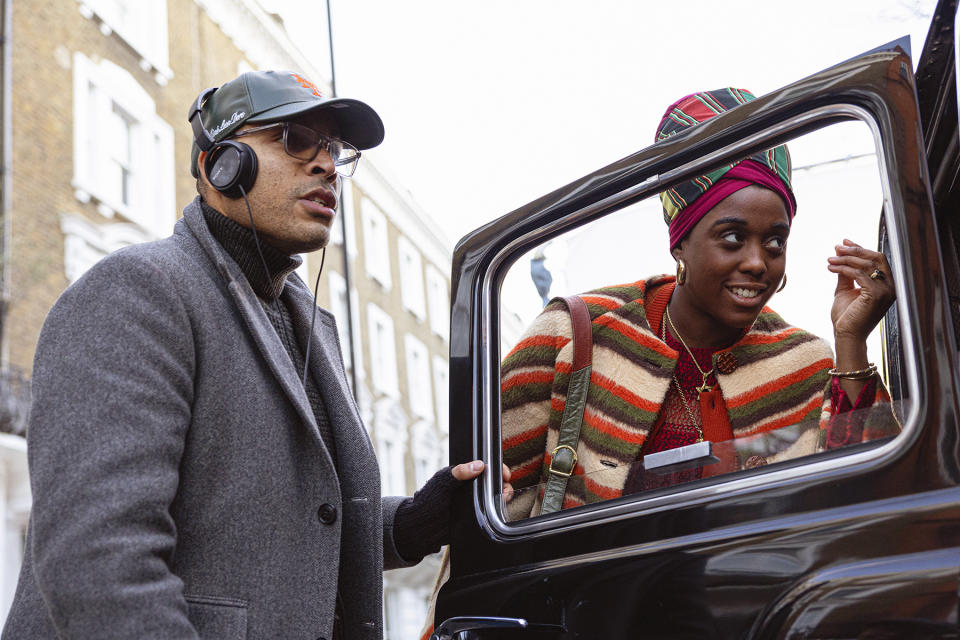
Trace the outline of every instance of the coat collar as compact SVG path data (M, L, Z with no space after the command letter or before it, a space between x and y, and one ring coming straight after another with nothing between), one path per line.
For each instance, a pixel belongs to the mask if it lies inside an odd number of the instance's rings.
M200 209L199 196L185 208L182 223L197 241L215 266L262 356L300 417L322 449L325 450L314 415L300 377L257 297L240 268L211 234ZM334 352L337 344L336 330L328 313L318 309L313 338L311 342L310 371L321 388L329 410L333 407L352 406L339 354ZM305 345L310 325L313 302L312 294L297 275L290 274L283 295L294 304L289 305L300 343ZM332 421L343 417L331 414ZM335 372L332 382L330 372Z

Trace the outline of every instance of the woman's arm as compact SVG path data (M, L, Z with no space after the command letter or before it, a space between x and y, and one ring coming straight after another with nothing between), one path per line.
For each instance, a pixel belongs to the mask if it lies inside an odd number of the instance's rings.
M837 372L846 373L862 371L870 366L867 353L866 339L877 325L895 299L895 292L890 266L884 254L866 249L845 238L842 244L836 246L836 256L828 257L828 269L839 276L831 313L834 330ZM853 403L859 397L869 378L858 377L838 376L840 386Z

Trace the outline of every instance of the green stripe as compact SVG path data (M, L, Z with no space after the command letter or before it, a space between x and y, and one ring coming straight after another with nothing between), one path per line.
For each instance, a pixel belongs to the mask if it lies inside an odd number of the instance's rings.
M525 461L529 460L537 456L543 457L546 444L546 432L543 437L538 437L510 448L504 449L503 454L504 462L510 467L517 467ZM535 474L531 474L535 480Z
M514 369L533 366L553 368L559 349L544 345L531 345L514 352L504 359L502 366L502 370L504 374Z
M807 378L764 396L755 401L729 411L731 425L736 424L737 428L757 423L774 414L798 409L812 398L820 395L826 376L825 371L820 371Z
M548 383L532 383L524 385L518 385L506 391L501 393L501 400L502 410L508 410L517 408L529 403L550 401L552 385Z
M675 360L638 343L620 332L608 326L596 326L594 332L595 343L602 340L606 343L613 343L619 355L629 354L629 357L639 364L636 360L651 365L646 369L663 368L668 369L665 375L670 375L675 365Z

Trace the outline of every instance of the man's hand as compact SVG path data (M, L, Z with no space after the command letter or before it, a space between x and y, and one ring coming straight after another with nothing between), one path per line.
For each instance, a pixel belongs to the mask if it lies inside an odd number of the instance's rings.
M477 477L483 472L485 465L481 460L474 460L474 461L460 464L452 468L451 473L458 480L462 481L471 480ZM513 496L513 490L512 486L509 482L511 475L509 468L504 464L502 467L502 477L503 483L502 488L503 498L505 502L509 502Z

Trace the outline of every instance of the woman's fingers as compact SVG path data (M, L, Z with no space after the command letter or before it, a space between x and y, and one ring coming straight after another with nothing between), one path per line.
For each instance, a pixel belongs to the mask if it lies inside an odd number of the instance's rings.
M839 276L831 315L836 336L845 335L865 339L881 319L895 298L895 292L889 264L884 254L867 249L845 238L835 249L836 255L828 257L828 270Z
M828 257L828 270L854 280L862 287L881 290L888 289L892 291L892 282L888 281L891 274L888 261L883 253L867 249L845 238L842 243L835 246L836 256ZM849 283L838 283L838 290L849 287Z

